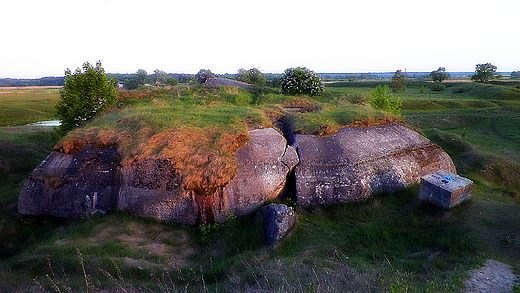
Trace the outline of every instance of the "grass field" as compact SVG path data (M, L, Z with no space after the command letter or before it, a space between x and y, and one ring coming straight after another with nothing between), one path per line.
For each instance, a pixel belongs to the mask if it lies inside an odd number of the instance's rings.
M56 115L54 110L55 104L59 98L59 89L52 88L46 89L37 89L33 88L29 89L17 88L8 88L4 89L0 89L0 126L13 125L20 125L37 122L56 119Z
M69 220L18 215L16 203L24 178L50 152L55 141L51 136L52 130L25 126L6 126L54 118L52 101L58 99L56 90L27 91L16 100L13 95L0 94L0 108L5 100L9 106L0 112L0 184L0 292L93 292L97 289L108 288L122 292L368 292L459 292L469 270L492 258L512 265L520 272L520 205L519 201L520 179L520 99L510 96L511 85L493 85L483 94L476 84L453 84L441 92L431 92L419 83L409 85L407 92L394 94L403 98L403 112L405 121L442 146L453 158L460 174L474 180L474 199L455 209L446 211L419 204L416 199L417 187L393 194L380 195L364 202L304 209L297 206L297 224L285 241L274 250L263 245L262 220L258 212L245 217L232 218L225 224L201 228L158 222L121 213L113 213L80 220ZM252 127L270 122L269 115L277 116L280 107L295 103L269 89L251 92L233 89L195 89L142 93L129 97L119 111L109 113L90 125L102 129L133 111L145 118L147 125L157 131L183 120L193 127L207 127L205 117ZM322 108L299 117L293 117L295 125L308 133L318 132L321 124L337 127L359 118L383 115L364 106L363 99L378 83L350 82L328 86L321 97L314 99ZM8 116L4 110L22 113L33 108L33 118ZM142 126L127 120L127 128L135 130ZM241 117L231 121L229 115Z

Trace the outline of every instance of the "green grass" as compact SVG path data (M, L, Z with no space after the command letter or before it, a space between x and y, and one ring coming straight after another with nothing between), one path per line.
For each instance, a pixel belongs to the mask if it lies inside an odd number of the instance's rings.
M110 127L111 122L127 116L139 117L147 123L160 127L167 127L173 125L181 125L203 128L209 126L215 127L228 126L232 127L237 123L247 123L251 128L268 126L268 121L263 120L265 111L272 111L279 112L282 103L295 97L279 95L276 90L260 89L249 91L242 89L226 87L220 88L208 88L193 87L177 89L156 91L142 91L141 98L129 97L122 102L122 108L126 105L133 105L130 109L116 112L112 115L100 118L90 125ZM350 123L354 121L369 118L380 118L386 115L382 112L359 104L361 96L354 92L338 94L329 92L322 96L316 97L301 97L308 100L319 102L322 106L315 111L296 114L291 118L300 132L315 133L320 126L327 125L334 127L339 127Z
M345 103L339 106L333 105L325 105L322 110L308 113L296 113L291 115L289 119L293 120L293 126L295 133L306 134L318 134L325 128L337 129L350 123L357 120L372 119L381 119L391 115L381 111L375 110L368 106Z
M37 122L56 119L55 104L59 98L59 89L14 89L0 90L0 126L13 125L20 125Z
M313 207L299 214L297 232L280 247L279 254L293 257L315 259L323 256L340 255L343 261L360 271L367 270L372 272L382 268L385 273L381 274L373 286L378 286L380 292L396 283L396 271L401 283L406 283L410 292L424 292L428 286L445 287L450 289L444 292L456 291L458 283L450 283L452 279L463 278L459 271L463 267L468 268L478 263L480 247L465 231L464 225L446 217L446 212L421 205L414 200L417 190L413 188L404 192L376 197L366 202L355 203L325 207ZM449 279L422 282L430 277L443 275ZM326 246L320 245L327 242Z
M426 136L441 146L452 157L456 164L458 172L475 180L483 180L496 186L500 186L507 194L520 199L520 179L520 132L520 107L493 107L481 109L464 109L424 111L419 112L405 111L407 122L423 131Z
M520 104L514 99L498 97L496 93L506 91L511 85L494 85L456 84L439 93L420 89L421 83L409 85L406 92L393 94L403 99L405 121L437 143L451 155L460 174L474 180L474 199L448 212L420 204L416 201L417 186L394 194L378 195L368 201L322 207L298 208L297 223L289 236L275 249L263 245L263 223L259 210L248 216L237 218L204 234L199 228L159 222L122 213L99 215L89 219L69 220L18 215L15 203L25 177L52 149L52 130L23 127L0 127L0 287L1 292L34 292L41 286L44 292L67 292L68 287L76 291L98 288L137 292L220 292L258 290L276 292L459 292L468 271L482 264L487 257L513 265L520 272L520 219L518 195L520 173ZM255 127L268 123L270 115L281 115L281 103L294 97L285 97L270 89L250 91L230 88L192 88L139 92L139 96L126 97L117 109L91 122L90 127L136 132L146 126L158 131L181 124L202 129L212 127L224 132L237 127ZM305 98L319 103L317 110L285 117L302 133L313 133L324 125L338 127L357 119L384 115L362 104L364 97L381 82L348 82L341 86L327 87L322 97ZM42 107L42 117L52 117L54 109ZM47 103L45 95L25 97ZM9 118L1 116L0 125L11 124ZM457 87L469 87L465 91L453 89ZM23 108L28 104L18 103L16 107Z

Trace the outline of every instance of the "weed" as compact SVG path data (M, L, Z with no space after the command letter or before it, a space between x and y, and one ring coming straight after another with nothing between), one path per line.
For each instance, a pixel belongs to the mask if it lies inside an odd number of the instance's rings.
M391 94L388 93L389 87L387 86L377 86L374 90L370 92L370 96L367 102L375 108L380 110L387 111L397 116L401 116L401 111L402 101L399 97L395 97Z
M509 235L504 238L504 239L500 241L501 245L505 247L510 247L514 242L513 238Z
M200 239L202 243L209 243L214 241L219 235L224 226L222 224L218 223L210 223L206 224L200 224L198 227L200 234Z

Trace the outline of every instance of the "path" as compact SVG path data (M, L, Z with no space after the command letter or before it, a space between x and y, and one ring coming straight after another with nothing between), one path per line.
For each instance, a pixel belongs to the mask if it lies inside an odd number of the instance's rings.
M518 278L514 275L510 266L497 261L488 259L483 267L474 270L470 272L470 278L466 279L465 282L466 288L465 293L511 293L515 280L518 281Z

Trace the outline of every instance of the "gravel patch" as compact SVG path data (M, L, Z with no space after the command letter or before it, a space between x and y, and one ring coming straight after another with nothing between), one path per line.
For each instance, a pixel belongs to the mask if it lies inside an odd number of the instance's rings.
M465 282L466 288L465 293L510 293L514 284L518 279L514 274L510 266L494 260L488 259L484 266L478 269L472 270L470 273L470 278L466 279Z

